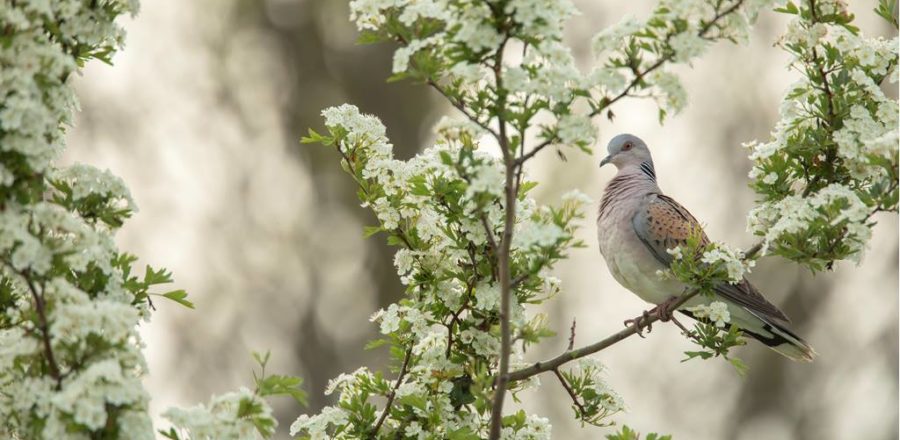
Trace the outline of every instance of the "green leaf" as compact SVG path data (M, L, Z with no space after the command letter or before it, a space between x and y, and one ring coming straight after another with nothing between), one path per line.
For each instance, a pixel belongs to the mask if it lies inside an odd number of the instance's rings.
M364 226L363 230L363 234L364 238L368 238L374 235L383 230L380 226Z
M471 429L467 427L465 427L452 431L448 435L448 440L480 440L480 437L471 431Z
M253 351L252 354L253 357L260 366L264 369L268 362L270 357L270 351L266 351L265 354L261 354L258 352Z
M779 13L783 13L787 14L796 15L799 11L796 5L793 4L793 2L789 2L782 8L775 8L774 11Z
M147 286L159 284L164 284L172 282L171 273L167 272L166 269L162 268L158 270L154 270L151 266L147 265L145 269L144 282Z
M173 440L181 440L181 439L178 433L175 429L174 426L167 431L159 430L157 431L164 437Z
M424 411L427 407L427 400L423 397L419 395L408 395L402 397L398 399L398 403L414 407Z
M453 387L450 393L450 397L451 403L457 410L464 405L473 403L475 401L475 397L471 392L471 386L473 383L472 379L467 375L465 375L452 379Z
M363 30L359 35L356 41L357 44L362 45L366 45L378 43L385 41L386 39L384 36L377 32L370 30Z
M190 301L186 299L188 295L186 291L180 289L178 290L174 290L160 295L165 297L182 305L188 308L194 309L194 304Z
M691 359L698 357L702 359L708 359L714 356L714 354L706 351L688 351L684 352L687 357L680 362L685 362Z
M307 401L306 394L300 387L303 382L301 378L292 376L282 375L270 375L258 381L257 382L257 391L260 396L288 396L294 399L298 403L305 406Z
M308 136L302 137L300 141L301 144L305 144L318 143L322 142L325 138L311 128L308 128Z
M737 371L740 376L745 377L747 372L749 368L741 359L732 357L728 359L731 364Z
M390 343L390 340L386 338L379 338L381 339L376 339L368 342L365 346L364 348L365 350L369 350L381 347Z

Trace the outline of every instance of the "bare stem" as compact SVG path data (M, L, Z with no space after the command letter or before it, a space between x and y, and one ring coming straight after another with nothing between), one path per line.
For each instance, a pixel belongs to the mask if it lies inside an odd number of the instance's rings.
M412 346L406 350L404 359L398 378L388 396L388 399L385 407L377 422L373 428L369 438L375 439L379 431L389 413L395 398L397 390L402 383L407 372L410 359L412 356Z

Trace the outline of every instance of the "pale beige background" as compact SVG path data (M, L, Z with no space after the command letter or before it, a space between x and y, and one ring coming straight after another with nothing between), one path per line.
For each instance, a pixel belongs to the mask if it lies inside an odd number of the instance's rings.
M196 311L161 302L151 324L143 326L151 374L147 381L155 415L171 405L189 405L250 382L250 350L273 350L272 370L300 374L306 379L311 405L307 410L285 400L277 403L282 435L299 412L314 411L332 400L320 394L329 378L361 365L384 368L385 353L361 350L375 332L367 317L402 294L381 237L364 241L360 229L374 220L355 201L353 186L326 149L296 143L308 126L320 127L319 110L348 101L383 118L401 157L408 157L427 143L429 126L451 110L428 89L410 84L383 84L391 66L389 47L356 47L345 2L336 0L145 0L141 15L127 22L128 46L111 67L94 62L77 82L82 105L65 159L108 167L128 182L141 209L119 234L119 244L148 263L168 267L197 304ZM797 328L817 349L821 357L813 364L793 364L754 344L739 351L751 370L742 380L723 361L679 363L689 345L671 327L659 326L646 340L632 339L599 355L609 367L609 380L624 397L630 410L616 419L640 430L673 433L676 439L893 439L898 437L898 222L895 214L880 214L872 245L861 265L839 264L832 273L813 275L779 259L764 259L750 278L795 320ZM745 216L755 197L745 184L749 164L740 142L768 137L783 91L796 77L785 70L786 56L773 46L786 18L765 13L748 46L718 45L692 67L678 67L690 96L689 108L660 127L651 102L626 101L615 107L616 122L600 121L600 139L593 157L571 152L565 164L548 150L529 169L543 183L535 193L546 202L575 187L598 199L614 170L596 168L606 141L620 131L642 135L654 152L661 187L707 223L710 236L745 248L755 240L745 230ZM614 331L645 306L611 279L596 248L593 223L588 220L581 232L589 247L575 251L556 271L567 291L548 305L553 327L564 335L573 317L578 319L578 343L588 343ZM572 21L566 35L583 61L588 63L589 35L629 13L644 16L653 4L649 0L608 2L578 1L584 14ZM524 406L551 418L556 438L599 438L610 429L582 428L573 420L566 394L548 377L540 396L526 395ZM854 2L861 28L879 36L892 33L871 11L869 1ZM562 335L529 354L533 360L555 354L566 345Z

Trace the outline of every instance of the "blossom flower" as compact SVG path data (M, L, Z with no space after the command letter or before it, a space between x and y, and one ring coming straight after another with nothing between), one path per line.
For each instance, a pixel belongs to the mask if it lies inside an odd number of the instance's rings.
M681 246L676 246L676 247L668 249L666 249L666 252L670 255L676 260L679 260L683 258Z
M722 328L730 322L731 316L726 303L719 301L715 301L707 305L703 304L687 308L697 319L707 319L717 327Z
M752 260L745 262L740 253L723 246L719 245L713 249L706 251L701 258L701 262L712 265L722 264L726 270L729 281L733 283L738 283L743 279L743 275L756 263Z

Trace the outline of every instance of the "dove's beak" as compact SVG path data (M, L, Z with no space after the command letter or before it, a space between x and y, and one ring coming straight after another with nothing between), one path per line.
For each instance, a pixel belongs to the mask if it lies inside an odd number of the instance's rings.
M607 156L603 159L601 161L599 165L601 167L611 162L612 158L612 156L610 155L608 156Z

